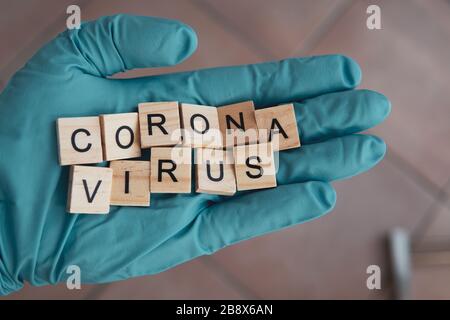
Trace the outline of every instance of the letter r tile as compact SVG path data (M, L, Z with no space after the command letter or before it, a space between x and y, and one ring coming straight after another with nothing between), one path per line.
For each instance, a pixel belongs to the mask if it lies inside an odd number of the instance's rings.
M157 146L173 146L181 143L181 136L180 115L178 102L174 101L175 102L153 102L141 103L138 105L140 130L141 134L141 148L147 148Z
M192 168L191 153L191 148L185 147L155 147L151 149L151 158L150 165L151 179L150 188L152 193L191 193L191 172Z

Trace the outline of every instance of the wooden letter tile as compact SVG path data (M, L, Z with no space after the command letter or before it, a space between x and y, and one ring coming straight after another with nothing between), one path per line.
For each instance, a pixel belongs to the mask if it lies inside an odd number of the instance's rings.
M299 147L300 145L300 141L296 118L293 104L288 104L256 110L255 114L258 127L260 134L260 142L271 141L275 151L284 150Z
M112 181L112 169L101 167L79 166L72 166L70 171L67 210L70 213L88 213L105 214L109 212Z
M191 168L192 164L191 157L191 148L185 147L175 147L171 148L159 147L151 148L151 193L191 193Z
M183 144L195 148L199 147L218 148L222 147L222 136L219 127L218 112L216 107L188 104L182 103L181 106L182 123L183 131Z
M150 161L141 161L120 160L110 162L110 167L113 171L112 189L111 196L111 205L126 206L150 206Z
M229 151L217 149L196 149L196 192L224 195L233 195L236 191L236 185L232 151Z
M147 148L155 146L173 146L181 142L181 137L180 116L178 102L155 102L151 103L140 103L138 107L139 111L139 118L141 137L141 148Z
M60 165L98 163L103 161L102 147L101 130L99 117L81 117L77 118L59 118L57 121L57 133L59 153L59 159Z
M238 146L234 148L235 171L238 191L276 187L276 177L274 155L272 147L270 143L263 143L261 144L257 144Z
M218 108L219 122L223 137L223 145L226 147L230 147L247 143L256 143L258 140L258 134L255 116L255 109L252 101L246 101L240 103L224 106Z
M139 122L138 113L124 113L120 114L115 114L101 115L100 119L102 130L104 160L109 161L111 160L122 159L141 157L140 139Z

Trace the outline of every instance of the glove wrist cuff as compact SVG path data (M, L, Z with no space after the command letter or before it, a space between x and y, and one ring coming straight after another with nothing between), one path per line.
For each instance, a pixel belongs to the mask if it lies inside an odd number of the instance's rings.
M23 285L16 282L15 282L7 272L3 261L1 255L0 256L0 296L5 295L12 293L21 289Z

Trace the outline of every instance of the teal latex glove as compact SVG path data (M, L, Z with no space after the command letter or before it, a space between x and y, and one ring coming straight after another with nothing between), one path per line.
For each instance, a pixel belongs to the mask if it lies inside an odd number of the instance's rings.
M20 289L25 281L38 285L61 282L67 278L66 270L68 265L79 265L83 283L100 283L160 272L201 255L212 253L230 244L320 217L331 210L335 203L335 192L329 183L337 179L347 178L369 169L383 158L386 148L383 141L373 136L355 134L382 122L390 111L390 103L383 95L365 90L351 90L360 83L361 73L356 63L342 55L289 59L277 62L211 69L123 80L105 78L115 73L135 68L168 66L181 62L194 52L198 43L194 31L182 23L163 19L118 15L83 24L81 29L64 32L40 50L11 80L0 96L0 293L5 294ZM139 102L172 100L209 105L222 105L252 99L258 107L294 102L302 144L301 148L280 152L278 188L242 193L229 197L200 194L153 194L151 208L111 207L110 215L70 215L65 211L69 168L58 165L55 120L60 117L84 116L135 111Z

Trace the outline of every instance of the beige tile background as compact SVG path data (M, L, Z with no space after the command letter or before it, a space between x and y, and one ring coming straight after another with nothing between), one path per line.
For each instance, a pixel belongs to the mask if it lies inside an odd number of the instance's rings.
M282 0L275 2L260 0L151 0L147 1L103 0L84 1L48 0L0 2L0 89L12 75L43 44L65 28L65 11L68 4L80 4L82 17L87 20L116 13L131 13L180 19L194 27L199 37L199 47L193 58L169 71L258 62L300 55L339 53L349 55L359 62L363 71L362 87L381 91L392 100L393 110L389 120L372 131L387 140L389 150L385 161L373 170L349 181L337 183L338 203L333 213L313 222L235 245L211 256L197 259L161 274L104 285L85 285L81 291L69 291L63 286L35 288L27 286L20 292L11 295L6 299L79 298L101 299L190 298L305 298L382 299L392 297L386 246L387 231L399 226L413 232L415 243L438 245L441 252L450 248L450 190L447 186L450 176L450 100L448 96L450 44L450 2L446 0L425 1L421 0L372 1L360 0ZM450 263L436 265L414 265L413 298L450 298ZM380 291L370 291L365 287L367 265L378 264L382 269L383 283ZM366 9L369 4L378 4L382 11L382 30L372 31L365 27ZM136 76L168 71L169 69L134 71L122 76Z

